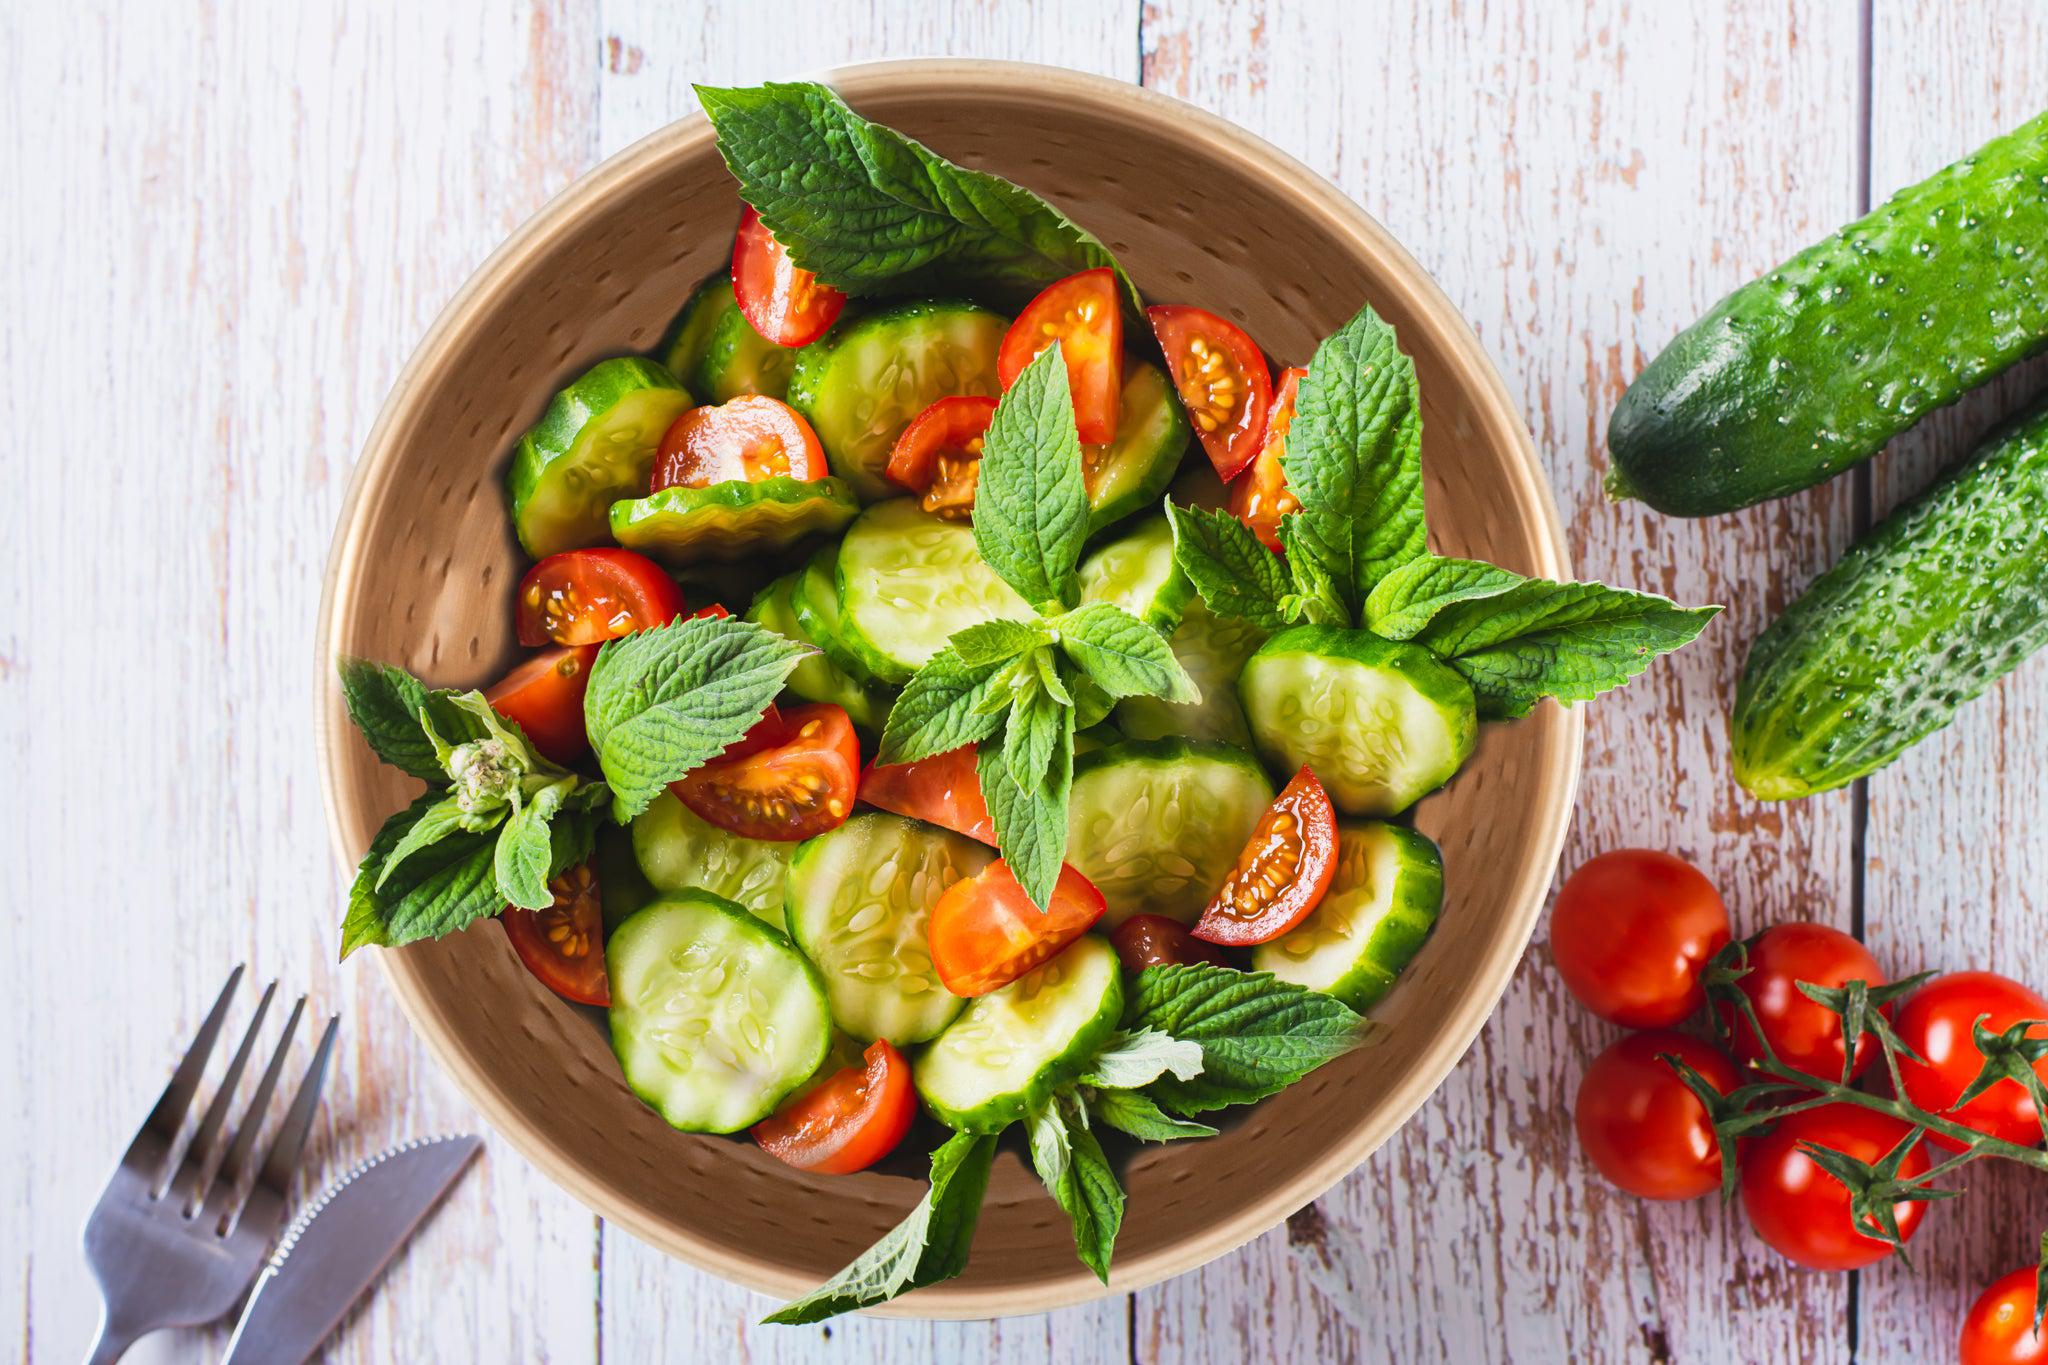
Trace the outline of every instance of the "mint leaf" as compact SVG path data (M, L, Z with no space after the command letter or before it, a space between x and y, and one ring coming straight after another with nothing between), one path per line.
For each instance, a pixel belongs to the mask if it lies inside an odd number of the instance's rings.
M977 549L989 568L1040 611L1072 600L1076 585L1075 571L1087 530L1089 509L1067 370L1056 341L1027 365L1000 400L985 435L976 486L973 528Z
M442 838L409 858L381 888L374 883L384 861L403 836L442 795L429 792L386 821L374 839L352 885L342 929L341 958L364 946L397 946L422 939L437 938L499 913L505 907L493 878L493 836L465 831Z
M1175 541L1175 561L1213 613L1243 619L1272 630L1281 628L1293 619L1281 606L1290 589L1286 567L1236 517L1228 513L1181 506L1168 500L1166 508Z
M1505 720L1524 716L1545 696L1568 702L1585 701L1640 674L1655 657L1689 644L1721 608L1714 606L1686 609L1663 597L1588 583L1563 583L1531 578L1493 596L1453 603L1437 611L1413 639L1439 655L1473 685L1482 719Z
M734 618L683 618L607 642L593 666L585 700L585 720L590 742L612 791L614 818L623 824L641 811L667 786L726 749L758 721L792 669L812 651L750 622Z
M1212 1136L1219 1132L1214 1127L1170 1116L1142 1091L1120 1090L1103 1090L1091 1096L1090 1111L1096 1120L1142 1141L1162 1142Z
M541 789L516 808L499 831L495 847L493 874L500 895L510 904L533 911L549 907L553 898L548 886L555 847L549 824L561 808L565 795L575 784L573 778Z
M337 663L342 694L351 719L380 760L430 784L442 780L441 767L419 718L429 693L425 685L402 669L354 657L342 657Z
M1283 546L1288 550L1294 588L1281 599L1281 608L1289 618L1315 624L1348 626L1352 616L1342 588L1330 575L1329 566L1308 547L1304 546L1301 513L1292 513L1283 518L1280 531Z
M1008 713L1003 744L1003 762L1009 777L1021 788L1029 790L1037 785L1045 775L1063 727L1062 706L1041 686L1032 686L1019 692Z
M1056 1095L1050 1102L1026 1116L1032 1162L1043 1183L1070 1219L1077 1255L1105 1284L1125 1204L1125 1195L1098 1142L1084 1123L1072 1123L1062 1111L1073 1101Z
M972 666L1005 663L1047 642L1051 635L1042 621L1022 621L995 619L964 628L950 637L949 644L962 663Z
M1389 573L1373 588L1364 606L1364 627L1391 641L1415 638L1441 611L1461 602L1497 597L1527 581L1520 574L1480 561L1425 555Z
M1056 619L1061 650L1112 699L1147 695L1176 703L1198 702L1201 695L1160 631L1110 603L1097 601Z
M696 87L698 98L717 133L719 151L751 204L797 264L852 296L914 292L945 285L997 290L1020 304L1044 286L1081 270L1117 264L1102 243L1029 191L991 174L959 167L908 138L856 115L832 90L814 83L772 83L750 88ZM1136 288L1118 268L1118 277L1133 310L1143 306Z
M403 833L395 847L391 848L373 882L373 889L380 891L404 866L409 859L446 838L461 832L484 833L490 826L475 827L456 798L437 791L428 794L443 797L425 808Z
M1288 544L1298 581L1329 581L1344 612L1346 625L1355 622L1366 596L1383 576L1426 552L1426 529L1420 464L1421 430L1419 391L1413 362L1399 351L1393 330L1368 305L1319 346L1298 388L1296 412L1281 461L1288 484L1301 504ZM1314 561L1314 580L1300 580L1303 558Z
M1069 659L1061 659L1054 670L1061 683L1071 694L1075 730L1080 730L1089 728L1101 723L1114 707L1114 703L1105 690Z
M1190 1080L1167 1075L1151 1083L1144 1092L1166 1109L1184 1116L1255 1101L1277 1092L1354 1047L1361 1038L1363 1019L1335 998L1261 974L1199 964L1150 967L1141 972L1127 999L1122 1027L1128 1031L1150 1028L1202 1046L1203 1072Z
M977 780L994 828L998 850L1034 906L1047 910L1064 859L1068 833L1068 802L1071 788L1074 711L1063 708L1059 713L1060 723L1043 781L1028 789L1015 783L997 746L983 744L977 754Z
M877 761L886 764L909 762L983 740L999 731L1011 694L1001 661L968 666L950 645L926 663L910 680L892 706L879 741Z
M1156 1029L1143 1028L1118 1032L1079 1079L1081 1084L1107 1090L1136 1090L1169 1073L1180 1080L1191 1080L1203 1072L1203 1053L1200 1044L1192 1040L1178 1039Z
M785 1305L762 1321L773 1324L798 1325L820 1321L854 1309L880 1304L908 1291L953 1278L964 1270L996 1146L996 1136L956 1133L931 1154L931 1187L908 1216L833 1278L810 1293Z

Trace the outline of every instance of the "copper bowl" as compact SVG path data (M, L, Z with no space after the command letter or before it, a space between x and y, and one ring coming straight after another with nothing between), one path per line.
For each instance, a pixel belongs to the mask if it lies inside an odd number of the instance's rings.
M393 387L357 466L331 552L318 637L321 759L335 852L352 866L383 817L410 799L411 781L377 763L347 725L330 662L342 653L396 662L441 685L486 685L514 661L509 594L526 564L510 534L501 486L511 446L560 383L604 355L651 349L694 283L726 260L740 204L704 118L691 117L657 132L577 181L510 237L445 308ZM1316 342L1368 300L1393 323L1419 370L1425 417L1425 469L1435 548L1554 578L1568 570L1561 527L1525 425L1476 338L1432 280L1379 225L1320 176L1238 127L1159 93L1068 70L985 61L919 60L846 67L825 77L857 108L957 159L1032 186L1100 236L1152 298L1198 302L1238 320L1279 360L1304 364ZM1583 725L1577 713L1548 706L1518 724L1492 727L1451 788L1421 805L1417 823L1443 846L1449 897L1437 934L1381 1009L1373 1044L1262 1105L1217 1139L1144 1149L1127 1168L1129 1202L1108 1290L1077 1262L1063 1217L1016 1156L999 1158L967 1273L880 1310L893 1315L970 1318L1042 1311L1161 1281L1241 1246L1325 1191L1388 1139L1447 1076L1499 999L1529 937L1561 848L1577 777ZM811 1176L781 1165L748 1143L675 1133L627 1091L601 1031L526 974L499 933L475 932L378 955L403 1007L442 1066L508 1142L594 1211L669 1254L768 1295L795 1296L828 1277L908 1212L922 1185L901 1175Z

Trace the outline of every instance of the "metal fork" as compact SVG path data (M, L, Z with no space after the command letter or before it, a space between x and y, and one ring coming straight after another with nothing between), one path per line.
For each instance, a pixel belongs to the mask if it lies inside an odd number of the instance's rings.
M251 1184L254 1147L306 1002L299 997L239 1125L223 1151L218 1140L235 1090L276 990L275 981L266 988L215 1097L181 1153L177 1141L243 972L237 965L152 1112L119 1162L83 1231L84 1250L103 1297L103 1317L87 1365L112 1365L138 1337L161 1328L203 1325L224 1316L246 1292L284 1222L289 1188L314 1116L336 1035L338 1016L331 1017L288 1110Z

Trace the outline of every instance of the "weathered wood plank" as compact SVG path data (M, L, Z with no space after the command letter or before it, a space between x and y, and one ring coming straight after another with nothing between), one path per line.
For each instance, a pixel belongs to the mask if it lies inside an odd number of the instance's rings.
M1523 403L1557 490L1580 574L1731 606L1705 641L1594 711L1584 785L1566 865L1621 844L1671 848L1699 862L1720 884L1743 924L1803 913L1849 922L1851 806L1846 796L1782 811L1754 806L1730 783L1722 712L1748 641L1782 590L1840 548L1850 521L1846 488L1704 524L1607 504L1599 486L1606 412L1649 355L1721 293L1850 214L1855 189L1857 17L1853 6L1744 3L1680 6L1185 4L1152 0L1145 21L1146 83L1218 109L1335 178L1415 252L1467 314ZM1614 1035L1569 1002L1539 942L1474 1052L1397 1140L1310 1212L1239 1255L1138 1297L1137 1342L1141 1360L1606 1360L1846 1359L1846 1284L1791 1272L1710 1203L1667 1209L1616 1196L1583 1165L1569 1136L1569 1112L1583 1062Z

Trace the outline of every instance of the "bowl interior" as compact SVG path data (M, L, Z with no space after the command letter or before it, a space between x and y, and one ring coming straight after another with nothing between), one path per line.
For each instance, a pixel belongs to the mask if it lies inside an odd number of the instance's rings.
M695 282L725 262L739 203L704 122L693 118L657 134L580 181L511 240L448 308L394 391L364 453L336 541L321 639L323 762L336 843L345 859L359 857L381 819L409 799L408 780L378 764L348 728L329 665L342 652L397 662L442 685L485 685L515 659L509 597L525 563L509 533L501 488L510 446L559 383L605 355L652 349ZM1151 298L1196 301L1238 320L1282 363L1305 363L1316 341L1368 301L1393 322L1419 369L1425 414L1425 469L1435 548L1553 577L1566 569L1557 520L1522 423L1476 341L1426 276L1373 222L1318 177L1249 135L1160 95L1065 71L946 60L852 68L831 78L857 108L960 161L1001 173L1041 191L1105 240ZM1257 1235L1327 1188L1395 1130L1441 1080L1489 1014L1519 956L1555 864L1575 781L1580 721L1549 706L1514 726L1492 727L1452 787L1422 804L1417 823L1443 845L1449 896L1439 931L1378 1016L1374 1044L1255 1109L1218 1139L1144 1150L1125 1173L1130 1201L1115 1260L1119 1290L1184 1271ZM529 978L498 933L474 933L381 955L406 1009L450 1073L508 1139L598 1212L669 1252L771 1294L799 1293L835 1271L905 1214L922 1187L904 1176L811 1177L779 1165L748 1143L674 1133L626 1090L600 1030ZM966 1275L900 1303L905 1314L969 1316L1040 1310L1104 1292L1074 1257L1065 1221L1020 1160L1000 1157Z

